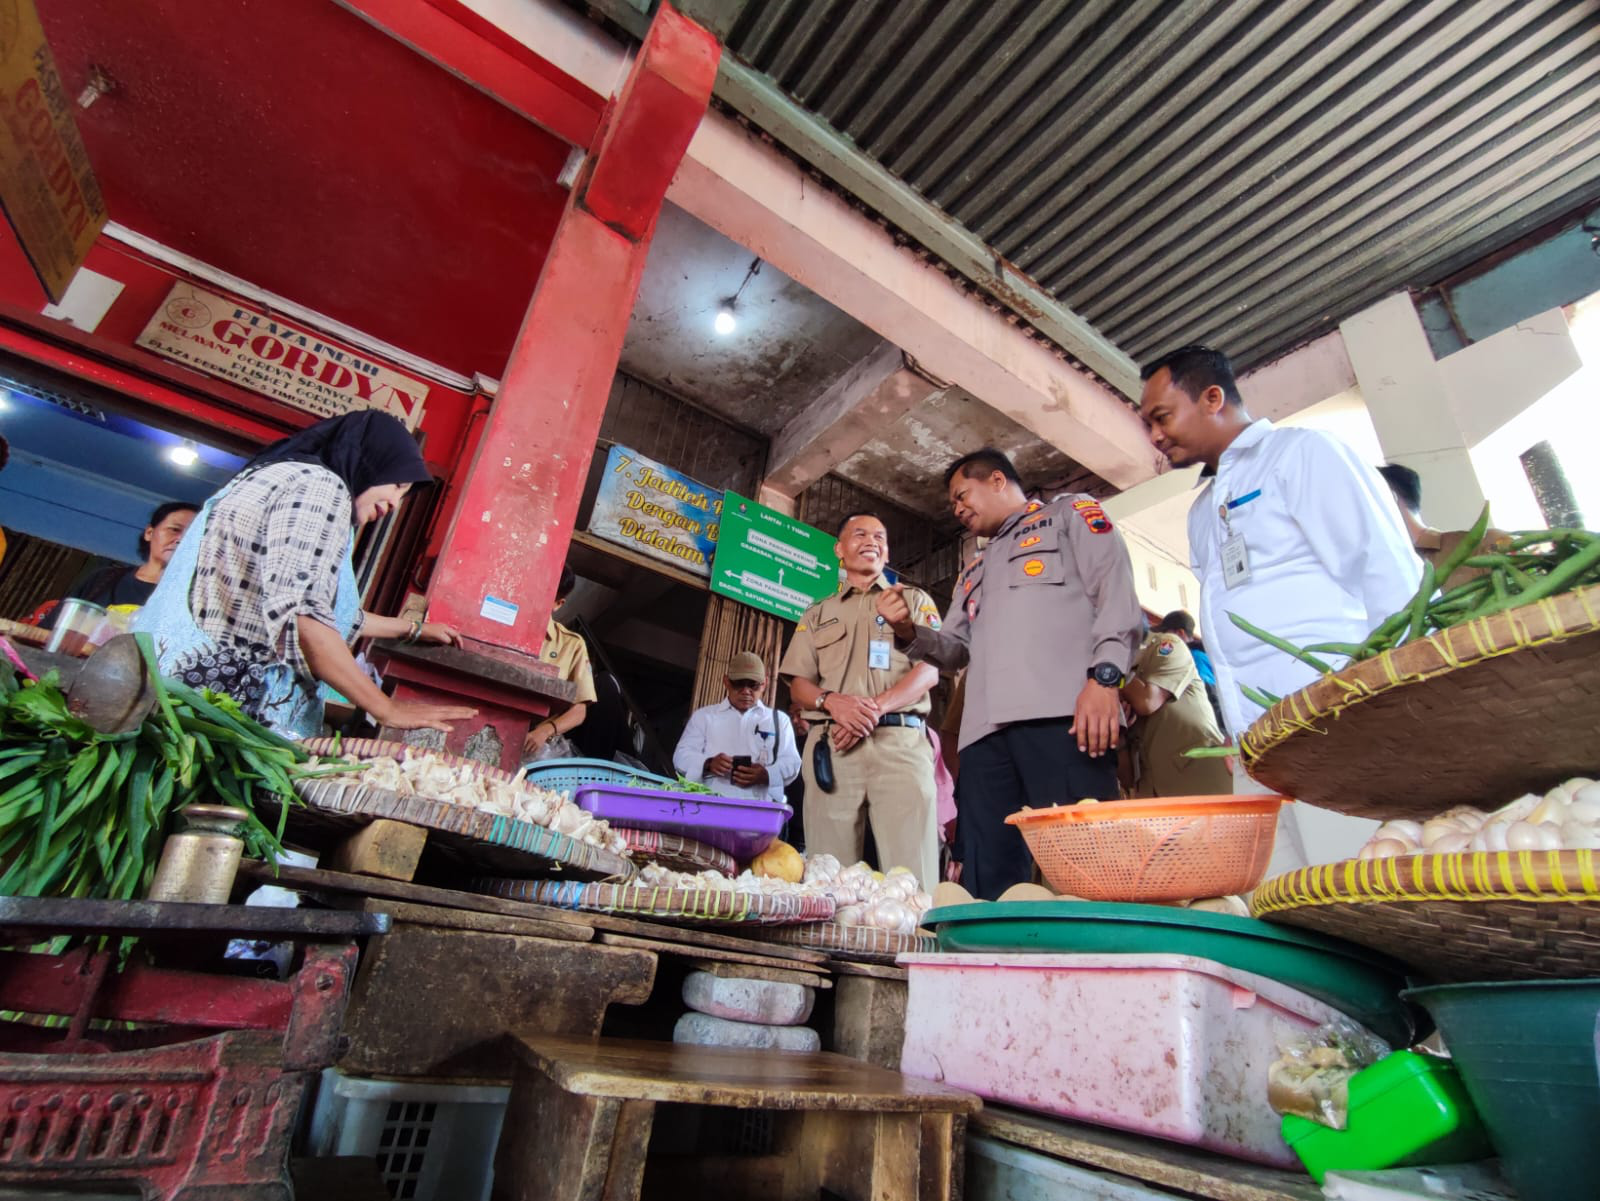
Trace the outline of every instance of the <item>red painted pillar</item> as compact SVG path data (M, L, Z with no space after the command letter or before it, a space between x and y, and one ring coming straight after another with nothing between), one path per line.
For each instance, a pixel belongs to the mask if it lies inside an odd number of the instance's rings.
M541 645L650 242L667 188L708 105L721 51L714 37L663 2L623 88L603 117L595 148L579 173L522 326L430 583L430 615L475 638L536 656Z

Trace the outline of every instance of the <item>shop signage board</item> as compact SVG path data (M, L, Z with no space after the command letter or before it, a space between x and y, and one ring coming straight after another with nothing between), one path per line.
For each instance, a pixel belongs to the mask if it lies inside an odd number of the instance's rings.
M51 302L59 303L107 219L105 204L74 121L71 99L65 94L33 0L0 0L0 205Z
M796 621L810 605L838 590L839 579L834 537L729 491L725 496L721 535L711 577L711 591L788 620Z
M430 385L302 326L180 280L140 334L136 343L164 357L323 418L374 408L390 413L414 430L420 420Z
M724 494L623 446L611 447L589 521L590 533L704 578L710 574L710 564L718 543Z

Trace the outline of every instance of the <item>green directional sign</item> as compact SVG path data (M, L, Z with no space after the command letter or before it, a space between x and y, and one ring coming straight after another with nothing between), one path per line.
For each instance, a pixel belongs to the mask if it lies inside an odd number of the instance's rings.
M795 622L811 604L837 591L839 583L834 537L729 491L723 497L722 523L712 566L710 585L713 592Z

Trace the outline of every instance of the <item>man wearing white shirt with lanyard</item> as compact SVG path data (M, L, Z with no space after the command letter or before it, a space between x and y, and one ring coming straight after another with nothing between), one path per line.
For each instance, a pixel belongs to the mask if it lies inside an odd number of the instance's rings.
M1318 678L1316 670L1244 632L1229 619L1230 612L1298 646L1328 642L1360 643L1385 618L1411 602L1423 571L1383 479L1349 447L1324 431L1275 427L1268 419L1253 420L1245 409L1226 355L1194 345L1170 353L1144 367L1141 412L1153 443L1176 468L1203 463L1200 489L1188 517L1190 556L1201 586L1200 622L1213 660L1225 724L1235 742L1262 711L1240 687L1285 697ZM1298 806L1300 821L1283 821L1271 871L1351 857L1375 824ZM1236 772L1241 791L1261 791L1249 782Z
M685 778L703 783L718 795L783 802L785 786L797 777L802 767L793 728L788 716L764 704L760 698L766 687L767 675L763 661L751 651L734 654L725 677L726 699L692 712L673 754L674 768Z

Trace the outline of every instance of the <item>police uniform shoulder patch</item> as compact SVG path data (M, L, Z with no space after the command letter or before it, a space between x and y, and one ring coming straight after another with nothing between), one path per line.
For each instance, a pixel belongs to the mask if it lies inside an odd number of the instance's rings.
M1162 639L1158 645L1157 650L1157 654L1161 656L1170 656L1173 652L1173 644L1168 640Z
M1105 513L1099 502L1089 498L1074 501L1072 507L1093 534L1103 534L1111 532L1113 528L1112 523Z

